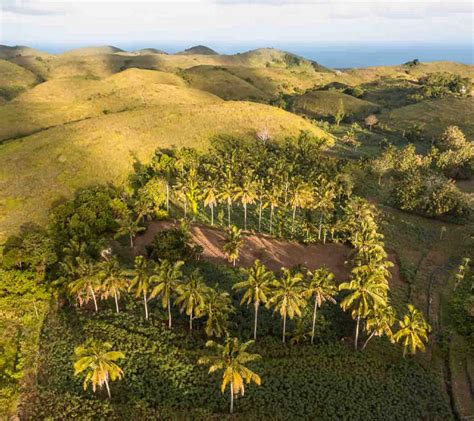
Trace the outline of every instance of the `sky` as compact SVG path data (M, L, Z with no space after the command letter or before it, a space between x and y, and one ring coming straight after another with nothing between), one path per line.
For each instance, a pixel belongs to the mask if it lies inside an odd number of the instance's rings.
M336 44L440 44L473 46L473 5L472 1L378 0L367 1L335 0L133 0L125 1L101 0L0 0L0 44L55 48L59 50L70 47L107 44L129 49L136 45L142 47L188 46L202 44L225 50L244 45L271 46L302 44L331 45Z

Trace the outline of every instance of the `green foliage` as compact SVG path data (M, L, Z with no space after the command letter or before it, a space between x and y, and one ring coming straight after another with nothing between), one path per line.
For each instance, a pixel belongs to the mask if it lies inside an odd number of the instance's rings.
M178 228L172 228L158 232L155 236L152 244L148 249L151 258L155 260L165 259L174 262L182 259L187 260L194 259L199 251L197 247L191 243L190 236L186 227L182 227Z
M472 84L470 78L464 78L459 75L448 73L443 73L440 72L436 73L431 73L419 80L422 87L424 96L428 98L439 98L449 94L460 95L460 96L467 95L471 92L471 88Z

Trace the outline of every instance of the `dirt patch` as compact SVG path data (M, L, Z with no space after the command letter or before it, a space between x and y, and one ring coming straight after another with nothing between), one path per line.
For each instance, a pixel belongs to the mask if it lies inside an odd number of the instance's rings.
M288 268L301 264L311 270L325 266L334 273L337 280L344 281L349 280L351 265L348 261L351 248L340 244L312 245L307 246L299 243L277 239L264 235L249 234L244 236L238 265L244 267L251 266L256 259L260 259L264 265L273 271L277 271L284 267ZM202 258L217 263L228 263L222 250L225 243L225 234L222 230L194 223L190 228L190 232L193 242L203 247ZM145 247L152 242L157 232L177 225L170 221L155 221L150 223L144 234L135 239L135 252L139 254L145 252ZM389 258L394 264L391 281L395 286L401 282L399 266L395 254L390 252Z

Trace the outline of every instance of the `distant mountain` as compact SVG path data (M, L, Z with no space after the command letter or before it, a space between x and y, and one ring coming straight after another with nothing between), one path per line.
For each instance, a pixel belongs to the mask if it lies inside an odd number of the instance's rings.
M146 49L141 49L134 52L141 55L152 54L168 54L168 53L162 50L157 49L153 48L144 48Z
M92 47L87 47L70 50L62 54L67 55L86 55L107 54L112 54L121 52L125 51L121 49L113 46L96 46Z
M219 53L212 49L206 46L200 45L198 45L190 48L176 54L189 55L219 55Z

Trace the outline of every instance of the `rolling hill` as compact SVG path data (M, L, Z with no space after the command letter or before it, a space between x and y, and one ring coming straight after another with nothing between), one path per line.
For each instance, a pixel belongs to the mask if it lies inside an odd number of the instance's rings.
M196 46L194 46L183 51L182 52L178 52L177 54L188 55L219 55L219 53L212 49L206 46L200 45Z

